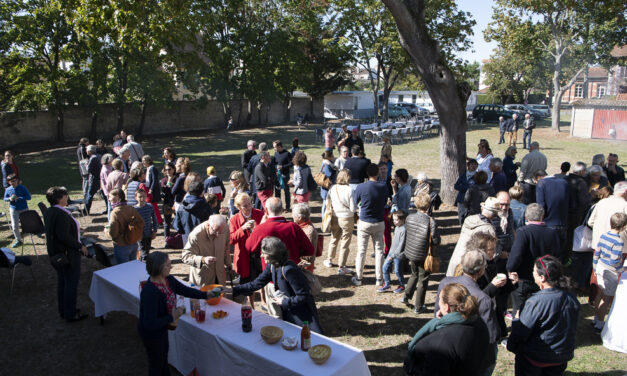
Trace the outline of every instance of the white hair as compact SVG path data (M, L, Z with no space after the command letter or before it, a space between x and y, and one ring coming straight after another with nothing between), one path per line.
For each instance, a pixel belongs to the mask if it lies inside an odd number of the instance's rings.
M576 162L573 168L573 173L580 173L586 171L587 165L583 162L580 161Z
M130 142L135 141L134 138L134 136L132 135L128 135L127 137L127 141Z
M299 218L306 221L306 220L310 219L310 215L311 215L310 209L308 205L304 203L300 203L293 205L292 212L293 217L295 218Z
M618 195L616 196L623 195L626 191L627 193L627 180L623 180L625 181L617 182L614 186L614 195Z
M428 176L423 172L419 172L416 177L416 180L419 181L424 181L424 182L428 181Z
M90 153L91 154L95 154L97 152L97 148L96 145L88 145L86 148L86 152Z
M225 219L222 215L218 214L214 214L209 217L208 221L209 225L212 225L217 228L220 228L227 223Z

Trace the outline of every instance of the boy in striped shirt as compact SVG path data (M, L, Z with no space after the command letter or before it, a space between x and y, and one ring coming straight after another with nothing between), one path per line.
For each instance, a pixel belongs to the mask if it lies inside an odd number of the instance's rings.
M597 278L599 289L594 304L595 315L593 325L597 331L601 331L604 324L604 319L607 312L612 303L618 283L619 276L624 270L622 263L622 251L624 244L621 238L620 234L625 231L627 223L627 215L621 212L613 214L610 218L610 230L601 236L594 252L593 267Z
M152 205L147 205L147 193L142 189L138 189L135 193L135 197L137 201L135 208L139 213L143 219L144 223L142 239L140 243L140 255L141 261L144 261L150 252L152 240L156 237L157 227L157 219Z

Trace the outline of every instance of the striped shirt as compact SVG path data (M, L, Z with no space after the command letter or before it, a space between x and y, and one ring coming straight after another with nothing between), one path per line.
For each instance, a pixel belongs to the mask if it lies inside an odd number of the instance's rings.
M134 207L139 213L144 220L143 235L144 238L149 237L153 234L152 233L157 231L157 220L152 204L147 204L142 207L136 206Z
M622 250L624 244L619 235L610 231L606 232L608 233L603 234L600 238L594 253L593 263L595 270L599 263L603 267L617 273L621 273L625 270L621 264Z

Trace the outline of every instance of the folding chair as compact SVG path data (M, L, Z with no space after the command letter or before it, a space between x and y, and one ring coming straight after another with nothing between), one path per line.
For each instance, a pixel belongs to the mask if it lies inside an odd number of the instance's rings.
M364 142L367 143L373 143L374 141L374 135L372 131L368 130L367 130L365 131L364 132Z
M43 202L39 202L38 205L39 208L42 214L42 218L45 218L45 215L47 211L47 207L46 206Z
M32 210L28 210L20 213L19 219L21 226L23 236L29 234L35 253L38 259L38 255L36 247L34 243L33 235L42 236L45 232L45 228L43 223L39 215L36 211ZM22 256L24 252L24 241L22 244Z
M9 295L12 295L12 292L14 284L14 279L16 270L18 263L15 263L12 265L7 256L4 252L0 250L0 268L7 268L9 272L9 277L11 278L10 293ZM35 277L32 268L30 268L33 279L35 280ZM24 265L27 266L29 265Z

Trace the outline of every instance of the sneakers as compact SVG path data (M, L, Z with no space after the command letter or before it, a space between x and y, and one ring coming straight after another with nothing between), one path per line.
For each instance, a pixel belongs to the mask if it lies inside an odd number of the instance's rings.
M512 313L508 312L504 315L504 318L511 321L513 320L513 316Z
M332 264L331 261L325 259L323 262L323 265L328 268L334 267L333 266Z
M404 292L405 288L402 286L400 286L394 290L393 289L393 293L398 294Z
M384 284L383 286L377 289L378 294L379 293L383 293L386 292L386 291L391 289L391 286L388 284Z
M500 345L506 348L507 348L507 344L508 340L507 338L503 339L502 339L500 343Z
M339 267L337 273L339 275L352 275L353 273L353 271L345 267Z
M16 240L11 246L12 248L16 248L22 245L23 244L22 241Z
M376 286L381 286L383 285L383 281L379 279L377 279L375 285Z
M354 276L351 279L351 283L352 281L353 285L357 286L361 286L362 284L362 280L357 278L358 277Z
M406 296L404 294L400 300L400 302L406 305L409 305L409 302Z

